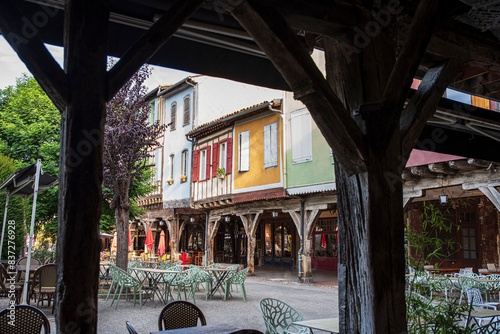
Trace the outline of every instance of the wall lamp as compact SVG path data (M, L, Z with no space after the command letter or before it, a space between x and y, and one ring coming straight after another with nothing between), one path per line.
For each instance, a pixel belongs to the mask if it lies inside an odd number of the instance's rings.
M271 213L273 218L277 218L279 214L280 213L276 211L272 211Z

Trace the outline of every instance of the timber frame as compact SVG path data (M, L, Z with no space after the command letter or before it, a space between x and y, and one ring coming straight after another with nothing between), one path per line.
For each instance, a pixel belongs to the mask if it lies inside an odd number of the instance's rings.
M150 61L199 73L219 75L278 88L288 88L305 104L334 152L339 201L340 232L339 295L341 333L400 333L406 330L404 299L404 273L402 215L402 182L399 176L416 141L434 138L426 129L426 120L433 114L446 87L451 86L488 97L499 98L500 51L497 26L481 26L481 9L459 1L336 1L332 2L265 0L207 1L164 1L160 9L147 0L144 4L106 0L26 1L0 0L0 30L62 113L59 188L58 275L56 314L57 332L77 331L94 334L97 330L97 297L99 250L98 225L100 213L102 174L102 139L106 103L143 63ZM187 44L181 60L169 55L165 43L178 43L177 37L170 39L185 24L193 27L211 14L213 18L210 34L183 30L182 34L191 40L217 41L205 49L208 62L200 61L198 45ZM326 79L319 71L307 52L314 46L324 48L327 65ZM44 46L44 42L57 43L65 48L64 70L59 67ZM21 18L44 14L49 24L37 21L29 31ZM481 158L489 149L477 146L475 151L462 148L462 156ZM420 87L405 107L412 80L416 76L423 78ZM106 71L107 51L122 58L111 71ZM148 21L141 17L134 21L123 14L141 12L150 14ZM231 36L223 40L219 35L226 28L224 34ZM444 150L434 139L435 150ZM486 160L500 161L498 154ZM244 63L247 59L249 66L233 66ZM193 14L198 20L187 22ZM498 23L498 16L488 21ZM77 256L84 251L87 257Z

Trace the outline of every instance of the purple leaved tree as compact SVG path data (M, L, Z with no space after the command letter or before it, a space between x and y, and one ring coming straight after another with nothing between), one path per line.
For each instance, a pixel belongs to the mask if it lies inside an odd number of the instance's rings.
M130 202L129 191L131 183L135 180L140 180L142 173L148 166L147 162L151 149L159 145L157 139L163 132L165 127L157 122L151 125L149 121L150 107L146 100L147 88L144 83L151 73L150 67L145 65L139 69L106 106L106 121L104 139L104 186L110 189L114 196L110 204L111 209L115 212L117 239L116 265L121 268L126 269L128 260L128 237Z

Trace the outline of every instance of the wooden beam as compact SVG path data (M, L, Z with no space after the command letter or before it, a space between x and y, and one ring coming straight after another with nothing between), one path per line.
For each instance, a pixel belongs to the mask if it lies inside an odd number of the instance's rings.
M67 79L66 75L59 65L54 59L45 46L43 42L36 32L27 29L26 21L20 19L25 17L17 8L12 0L2 0L0 3L0 30L4 32L3 35L14 50L58 109L62 112L66 107L68 100L68 94ZM47 20L50 20L50 15L41 9L39 15L45 15Z
M438 22L447 1L423 0L419 2L407 34L405 43L397 58L396 63L391 73L383 94L383 109L391 111L392 115L389 119L391 121L399 118L400 112L406 100L413 79L430 40L435 27Z
M78 331L82 333L97 333L97 307L99 280L99 256L102 245L98 232L101 213L103 173L103 141L106 110L105 106L106 86L107 34L109 15L109 0L66 0L64 42L66 71L68 78L68 104L61 117L61 130L57 251L56 324L58 333ZM119 235L118 242L129 242Z
M278 11L272 7L262 6L246 1L235 1L223 0L223 4L247 31L283 76L294 92L294 97L302 101L307 107L323 135L332 148L337 159L350 174L365 170L365 146L362 133L341 101L334 93L323 75Z
M499 212L500 210L500 194L498 190L494 187L490 186L486 187L480 187L478 188L484 195L488 197L488 198L494 205Z
M417 91L412 97L403 111L400 121L400 127L402 142L401 153L404 161L407 161L410 154L428 119L433 115L439 102L449 83L452 82L458 69L458 61L454 60L448 60L436 68L429 70L425 75Z
M137 70L153 56L189 18L203 2L203 0L194 0L190 1L178 1L155 23L151 27L125 54L115 66L109 71L108 78L108 95L107 100L109 101Z

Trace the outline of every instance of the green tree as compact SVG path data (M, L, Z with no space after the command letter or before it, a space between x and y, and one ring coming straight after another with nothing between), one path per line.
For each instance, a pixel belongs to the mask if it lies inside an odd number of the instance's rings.
M38 84L34 78L24 75L17 79L16 86L10 86L0 91L0 153L5 155L19 162L17 168L21 168L34 163L41 158L43 172L58 177L60 120L60 113ZM37 202L36 222L40 221L47 225L46 232L54 238L57 230L57 212L58 194L56 186L39 194ZM27 212L31 213L31 208Z
M17 259L24 244L25 226L24 222L27 205L26 201L19 197L15 196L9 197L9 202L3 247L2 252L2 259L6 260L13 259ZM12 159L0 153L0 183L7 179L8 177L18 169L17 163ZM6 194L0 194L0 213L2 221L2 225L5 211ZM1 235L1 226L0 228L0 237ZM11 230L14 232L9 232Z

